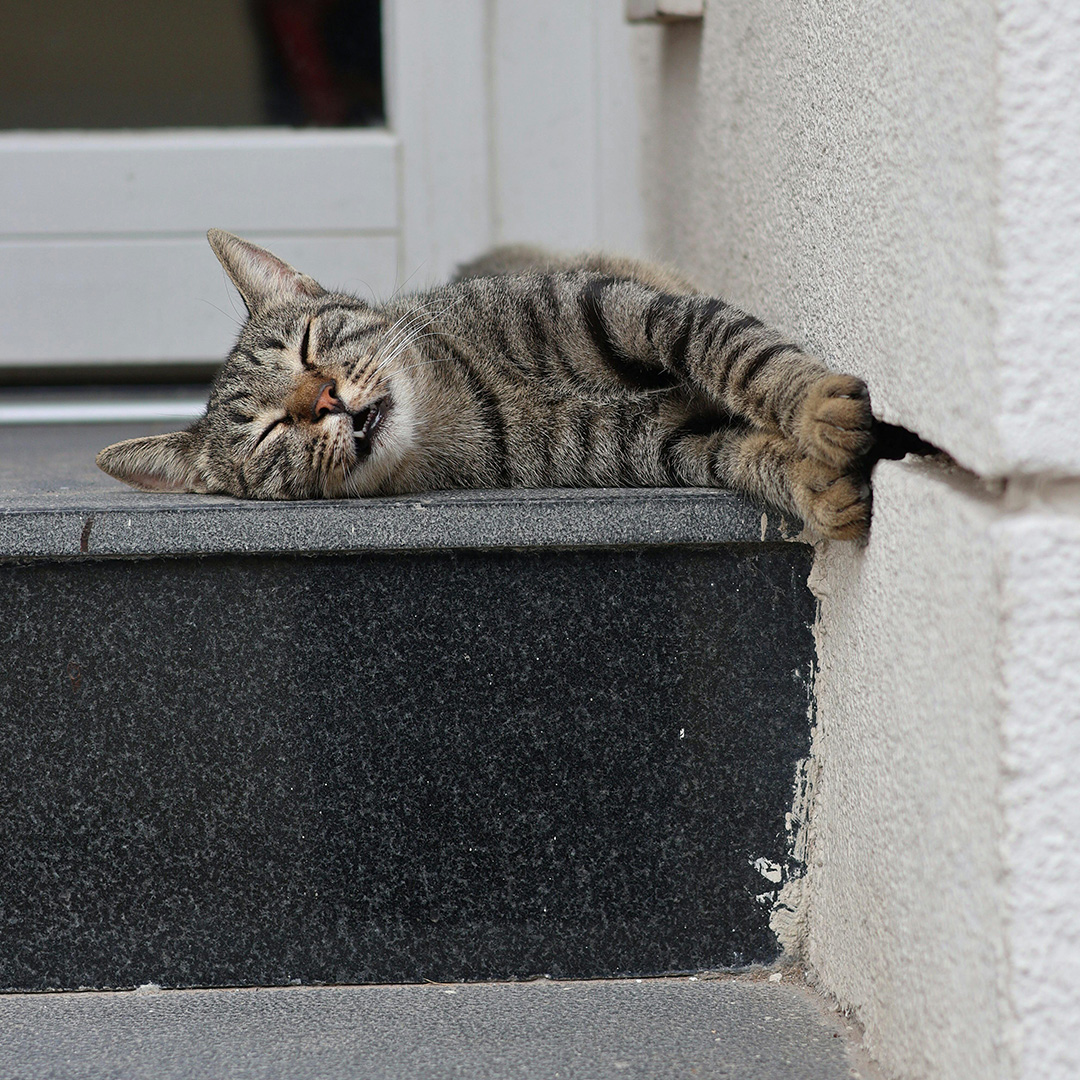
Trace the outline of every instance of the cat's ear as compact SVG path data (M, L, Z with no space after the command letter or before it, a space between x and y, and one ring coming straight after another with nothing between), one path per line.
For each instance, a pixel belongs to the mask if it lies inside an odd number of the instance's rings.
M197 441L192 431L181 431L160 435L126 440L109 446L99 452L96 458L97 465L111 476L141 490L157 492L207 492L207 487L196 466Z
M313 278L299 272L268 251L222 230L210 229L207 235L211 247L241 295L251 315L273 306L296 299L320 297L326 292Z

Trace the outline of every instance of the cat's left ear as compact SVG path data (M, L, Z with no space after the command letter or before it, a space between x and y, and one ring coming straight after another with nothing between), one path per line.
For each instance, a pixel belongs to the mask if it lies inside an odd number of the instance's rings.
M160 435L126 440L109 446L98 453L96 463L104 472L142 491L206 493L208 489L196 465L197 441L193 432L188 430Z
M325 291L313 278L299 272L268 251L223 230L211 229L207 235L210 244L222 265L237 288L252 315L282 303L301 298L312 298L324 295Z

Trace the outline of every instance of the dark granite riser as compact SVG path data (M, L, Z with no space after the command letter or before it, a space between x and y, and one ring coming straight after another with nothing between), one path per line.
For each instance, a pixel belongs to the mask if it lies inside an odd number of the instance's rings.
M0 566L0 800L0 987L21 990L89 987L266 985L650 974L770 961L776 955L767 902L778 887L755 870L756 859L787 862L786 820L798 761L808 753L814 603L806 585L811 550L798 543L693 546L269 555L50 560Z

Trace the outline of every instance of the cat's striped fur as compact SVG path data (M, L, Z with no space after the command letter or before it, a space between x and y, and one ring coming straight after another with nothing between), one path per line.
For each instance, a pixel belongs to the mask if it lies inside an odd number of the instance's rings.
M246 302L250 317L213 385L205 414L186 431L117 443L98 454L102 469L141 489L206 492L272 500L364 496L453 488L589 486L727 486L797 514L821 537L859 538L869 526L869 488L862 463L871 441L871 415L866 387L858 378L833 373L783 336L720 299L702 295L677 274L659 266L602 256L564 259L525 249L505 249L463 269L457 280L441 288L375 305L323 288L265 251L229 234L212 229L210 243Z

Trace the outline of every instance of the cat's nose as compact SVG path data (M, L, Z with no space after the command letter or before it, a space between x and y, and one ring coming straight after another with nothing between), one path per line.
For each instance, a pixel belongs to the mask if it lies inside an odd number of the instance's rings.
M312 407L312 416L315 421L322 419L325 415L332 413L340 413L345 411L344 403L336 397L334 382L326 382L322 386L318 395Z

